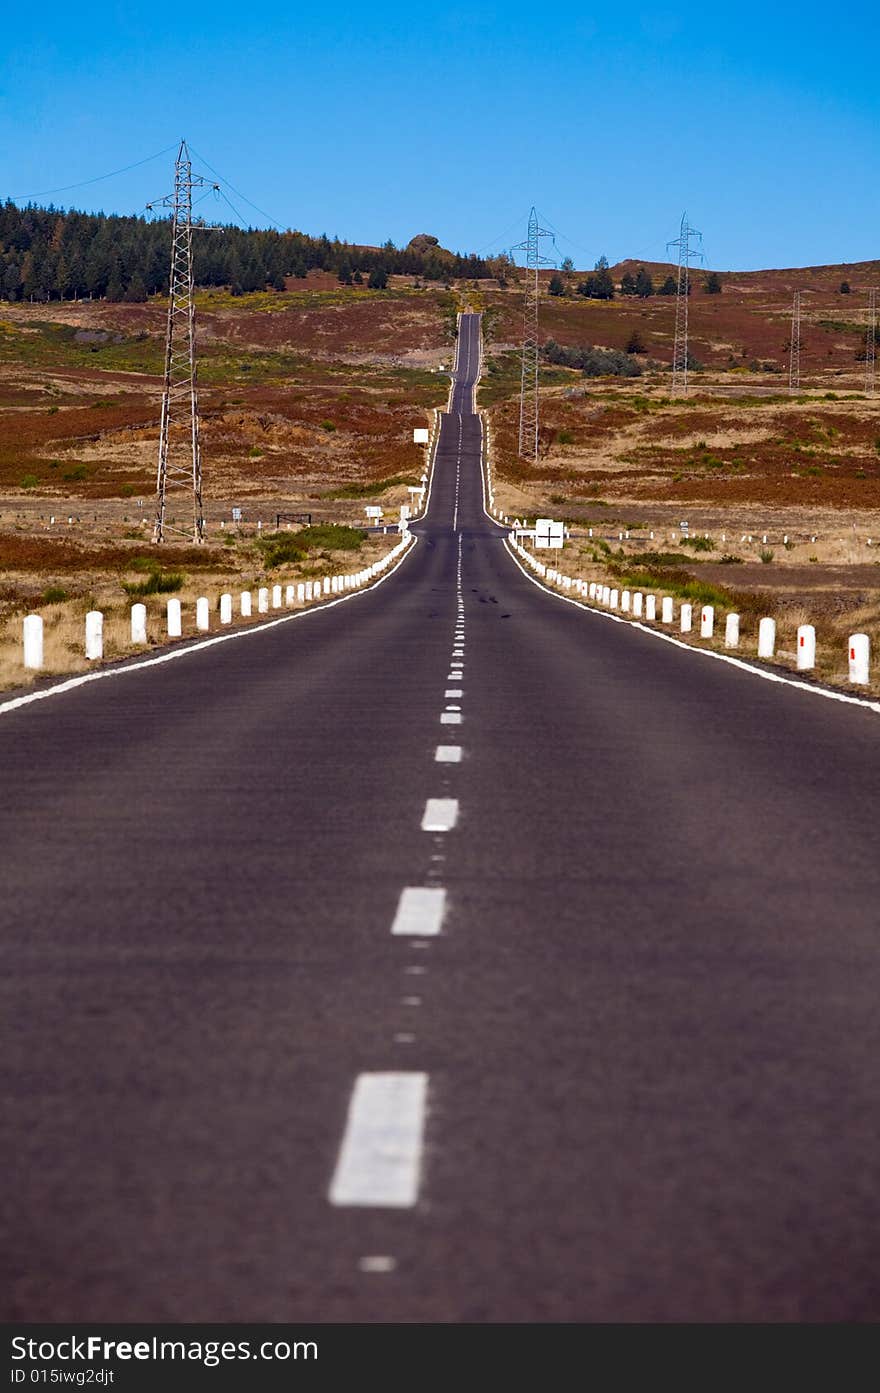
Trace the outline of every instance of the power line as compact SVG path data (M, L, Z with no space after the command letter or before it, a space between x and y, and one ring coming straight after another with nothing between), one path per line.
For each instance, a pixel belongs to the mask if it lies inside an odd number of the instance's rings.
M257 205L250 200L216 169L193 147L193 154L224 184L239 198L251 207L281 232L287 230L284 226Z
M71 191L113 178L149 163L167 154L176 147L172 144L155 154L116 170L73 184L26 194L7 196L14 202L28 201L32 199L44 197L58 193Z

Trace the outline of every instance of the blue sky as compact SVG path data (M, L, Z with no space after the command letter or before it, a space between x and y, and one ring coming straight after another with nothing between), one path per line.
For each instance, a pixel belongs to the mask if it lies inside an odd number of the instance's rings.
M35 22L23 12L0 62L4 197L36 194L115 170L175 144L181 135L254 204L284 226L374 243L430 231L455 250L499 251L522 239L531 204L558 231L558 257L570 255L580 269L600 256L662 259L684 208L704 235L708 263L721 269L815 264L880 257L880 90L875 61L880 28L875 4L830 7L744 2L689 9L657 5L590 14L567 7L399 4L302 6L265 0L257 6L193 0L183 12L137 1L57 6L48 0ZM173 152L123 175L53 196L58 204L133 213L170 186ZM229 195L250 221L266 223L249 205Z

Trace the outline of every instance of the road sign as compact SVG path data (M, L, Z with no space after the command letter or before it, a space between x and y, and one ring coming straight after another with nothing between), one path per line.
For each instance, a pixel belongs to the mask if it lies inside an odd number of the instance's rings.
M423 444L425 445L429 443L430 435L428 428L415 428L413 431L413 442L416 444Z
M545 518L537 518L535 526L535 549L561 549L564 542L564 526L563 522Z
M370 505L364 509L367 519L381 519L384 515L383 510L380 506Z
M233 507L231 511L233 522L241 522L242 518L242 509L239 507Z

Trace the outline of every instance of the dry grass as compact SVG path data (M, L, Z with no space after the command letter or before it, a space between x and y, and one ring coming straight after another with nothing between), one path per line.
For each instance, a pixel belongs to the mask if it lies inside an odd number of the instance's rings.
M38 604L29 611L41 613L44 623L44 669L33 673L23 667L22 620L29 607L16 604L0 624L0 690L27 687L46 677L61 677L83 672L95 666L84 658L85 616L89 610L100 610L104 616L104 662L109 662L144 652L144 646L130 644L130 614L132 602L146 605L148 648L167 644L166 618L169 595L161 594L130 598L124 595L119 577L93 576L87 592L60 603ZM235 574L207 569L196 577L188 576L172 596L182 602L182 640L200 636L196 626L196 600L203 595L209 599L212 631L219 632L219 596L224 592L233 593L233 626L223 626L223 630L257 624L282 612L269 610L269 616L257 614L257 588L281 585L364 569L392 549L398 539L396 534L370 536L357 551L327 553L265 571L256 556L248 555ZM239 613L239 591L251 589L254 611L250 619L242 619Z

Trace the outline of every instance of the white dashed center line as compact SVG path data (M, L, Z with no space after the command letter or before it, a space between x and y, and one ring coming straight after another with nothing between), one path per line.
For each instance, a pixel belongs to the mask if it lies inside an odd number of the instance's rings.
M443 712L440 717L440 722L443 724L460 724L462 721L462 717L460 712Z
M457 823L459 805L457 799L447 798L433 798L427 800L425 811L421 823L421 827L423 831L445 832L451 830Z
M435 757L435 762L461 762L462 756L462 747L457 745L439 745L436 750Z
M345 1131L329 1193L330 1202L338 1206L359 1206L409 1208L417 1202L420 1179L428 1079L428 1074L415 1072L365 1073L357 1077L350 1101Z
M461 698L463 695L463 690L459 688L445 689L444 696L446 698Z
M446 890L438 887L407 887L401 893L395 917L391 927L391 933L395 936L407 936L430 937L440 934L446 903Z

